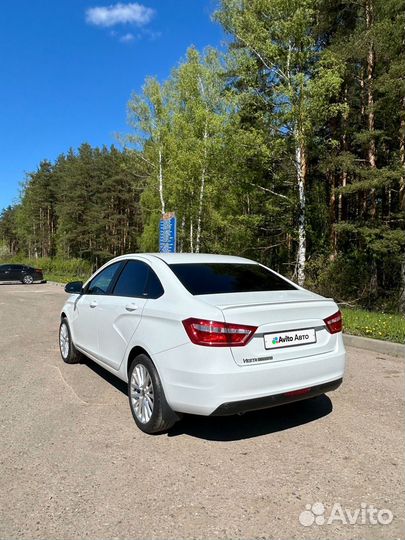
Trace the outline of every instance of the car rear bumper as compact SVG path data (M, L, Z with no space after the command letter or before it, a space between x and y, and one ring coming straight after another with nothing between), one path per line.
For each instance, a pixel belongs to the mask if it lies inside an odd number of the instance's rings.
M263 409L290 403L307 399L335 390L342 384L342 377L340 379L311 387L306 393L298 393L294 395L287 393L278 394L255 399L224 403L217 408L210 416L222 416L231 415L239 413Z
M279 395L305 388L312 388L314 393L295 396L303 399L325 392L329 384L332 390L339 385L344 374L345 362L345 351L341 334L336 342L335 349L327 353L290 360L245 366L238 366L233 359L230 349L201 347L193 344L189 344L160 353L153 357L162 380L167 401L174 411L203 415L222 414L230 414L279 404L283 401Z

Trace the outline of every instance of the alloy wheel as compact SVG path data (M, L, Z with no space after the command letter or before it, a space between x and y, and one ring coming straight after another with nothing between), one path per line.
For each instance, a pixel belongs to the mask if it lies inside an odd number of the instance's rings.
M65 323L61 323L63 324L60 327L60 332L59 339L61 354L64 360L68 357L69 353L69 335L67 327Z
M152 380L148 369L142 364L137 364L132 373L130 383L130 394L132 407L135 415L139 422L146 424L151 418L153 412L154 402L154 392Z

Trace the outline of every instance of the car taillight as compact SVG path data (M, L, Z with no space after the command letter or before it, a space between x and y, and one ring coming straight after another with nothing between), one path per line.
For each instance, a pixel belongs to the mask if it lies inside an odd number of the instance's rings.
M331 334L337 333L342 331L343 325L342 315L340 311L338 311L338 312L324 319L324 321L328 330Z
M249 342L257 328L253 326L234 324L223 322L213 321L194 318L190 318L182 321L185 329L192 343L205 346L244 346Z
M40 269L37 268L33 270L38 273L42 273L42 269Z

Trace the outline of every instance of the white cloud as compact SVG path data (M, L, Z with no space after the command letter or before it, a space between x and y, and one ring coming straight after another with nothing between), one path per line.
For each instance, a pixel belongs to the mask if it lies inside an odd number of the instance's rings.
M90 24L97 25L95 26L110 27L119 24L124 24L131 23L140 26L147 24L152 18L155 13L153 9L147 7L137 3L131 3L127 4L118 3L105 7L93 7L86 10L86 21Z
M135 38L134 34L130 33L127 33L123 35L119 38L119 41L124 43L128 43L134 40Z

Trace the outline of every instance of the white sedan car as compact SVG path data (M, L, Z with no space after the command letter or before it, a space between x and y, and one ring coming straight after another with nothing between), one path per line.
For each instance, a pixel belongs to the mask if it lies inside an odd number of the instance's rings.
M259 263L240 257L203 254L130 254L113 259L103 266L85 283L71 282L64 289L71 294L62 310L59 341L62 358L67 363L78 362L82 353L128 383L129 402L134 419L140 429L149 434L168 430L184 413L204 415L226 415L265 408L311 397L336 389L341 383L345 365L345 352L342 336L342 317L335 302L306 290Z

